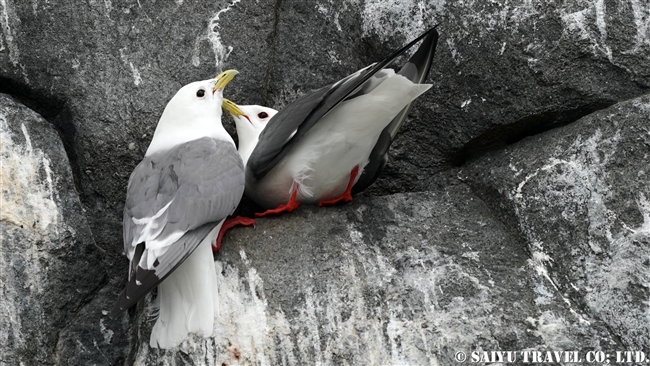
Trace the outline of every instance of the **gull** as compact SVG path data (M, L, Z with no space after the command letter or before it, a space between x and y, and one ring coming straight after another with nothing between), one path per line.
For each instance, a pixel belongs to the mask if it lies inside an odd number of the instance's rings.
M213 79L195 82L182 87L168 103L159 121L145 156L132 173L129 180L123 218L123 232L125 252L130 261L128 281L125 288L119 296L110 314L113 318L134 305L157 285L159 314L150 336L151 347L171 348L179 345L192 333L205 337L212 336L217 292L215 267L211 247L226 217L234 212L244 192L244 166L233 140L221 124L223 89L238 72L229 69Z

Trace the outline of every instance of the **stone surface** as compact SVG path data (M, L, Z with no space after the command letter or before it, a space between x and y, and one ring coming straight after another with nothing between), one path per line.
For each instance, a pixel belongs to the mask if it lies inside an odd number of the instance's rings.
M148 335L145 319L126 316L112 323L101 313L111 305L126 278L126 260L122 255L121 217L128 176L145 152L164 105L180 86L234 67L242 73L227 89L227 96L240 103L262 103L279 108L313 88L329 83L381 58L432 25L440 24L440 41L430 79L435 86L419 100L392 147L390 163L360 205L319 212L307 210L291 218L259 224L286 235L282 241L298 240L289 228L303 219L324 236L331 234L323 219L336 216L345 226L330 229L337 240L327 258L308 263L316 274L334 271L331 281L313 285L312 305L299 306L280 296L292 296L267 266L281 265L304 298L308 288L298 283L298 269L291 269L292 255L272 246L267 253L256 253L233 234L236 250L226 249L219 259L224 269L223 279L256 317L258 299L268 311L261 319L271 324L267 335L250 335L268 347L256 354L244 345L242 356L262 363L312 361L338 363L368 355L387 362L439 360L446 363L454 347L475 347L485 338L486 350L494 344L559 349L552 330L561 329L568 343L582 349L597 347L647 345L643 299L647 294L645 262L634 262L648 250L643 234L645 198L643 176L634 176L623 157L615 165L604 157L609 154L618 158L625 145L644 152L645 142L590 129L587 122L571 127L580 117L648 92L650 84L650 16L646 2L637 0L511 1L278 0L154 1L1 0L0 5L0 92L6 92L43 116L57 130L67 154L39 146L44 155L61 154L49 164L69 164L83 209L78 207L70 176L62 173L69 187L34 185L28 196L47 206L38 221L87 220L72 236L51 242L63 246L75 239L88 249L93 240L103 255L90 263L78 285L82 290L67 302L54 297L42 306L71 304L17 337L10 354L32 362L110 365L146 360L183 364L205 351L210 363L224 359L222 336L208 349L195 342L197 353L156 354L139 345ZM425 263L416 274L457 283L449 292L436 293L437 309L424 309L434 292L395 279L398 274L408 274L400 252L373 249L387 239L381 225L405 226L390 235L409 238L409 219L387 219L396 212L408 218L402 206L419 195L376 196L426 190L422 209L451 201L490 224L491 237L471 236L492 249L502 239L518 257L510 262L524 279L501 278L486 289L473 285L489 302L484 303L463 294L464 281L483 283L499 270L489 266L478 274L472 258L458 259L459 241L451 254L435 239L431 249L418 246ZM487 324L500 315L508 285L524 294L525 327L513 310L488 332L452 334L423 331L429 343L401 342L415 337L405 324L431 324L431 316L442 314L448 319L427 329L450 329L454 316L477 317L482 310ZM339 257L346 257L345 268L363 269L363 262L355 255L384 253L387 267L396 269L388 290L410 300L375 309L369 296L383 296L378 273L342 273ZM316 313L357 308L368 309L367 325L376 314L377 324L363 329L350 328L349 318L333 322L354 330L352 337L332 330L330 314L319 318ZM567 148L585 131L592 131L575 146L597 145L598 155L574 155L588 171L570 172L571 164L542 159L572 160L553 149ZM361 300L342 298L340 308L328 302L327 285L351 283L331 298L362 289ZM364 205L382 212L368 231L356 212ZM265 297L246 295L248 280L250 269L256 270ZM43 291L63 294L70 289L55 276ZM242 340L243 325L229 328L227 338ZM542 179L550 179L556 190L531 189ZM22 144L23 132L13 129L10 144ZM427 235L434 238L446 228L430 224ZM316 337L321 340L320 350L302 351ZM467 224L458 219L444 221L454 231ZM514 172L504 159L516 147ZM26 145L16 145L20 151L7 153L12 159L26 154ZM359 252L354 252L354 232L362 233ZM26 199L18 212L31 212L35 206ZM491 255L468 240L466 244L482 256ZM453 314L454 298L469 299ZM30 349L22 357L13 352L23 344ZM46 166L36 160L41 184ZM16 305L27 286L9 298ZM58 333L58 344L39 331ZM315 334L313 327L311 307L320 324ZM610 166L612 173L598 172L597 164ZM454 183L457 172L470 188ZM599 113L592 122L606 123L607 117ZM239 248L250 254L249 264L240 256ZM431 297L427 301L413 296L418 291ZM384 338L353 338L377 335L379 325ZM529 135L535 135L521 144L509 145ZM19 257L31 252L3 251ZM515 333L504 337L500 325ZM537 134L570 123L570 127ZM553 218L548 212L562 212L564 216ZM263 265L264 254L275 260ZM4 263L0 270L15 275ZM597 342L584 334L599 334ZM35 238L20 245L41 243ZM303 308L305 321L295 314ZM448 218L433 209L434 217ZM288 254L280 259L273 250ZM39 275L35 266L28 275ZM445 260L457 260L451 268Z
M569 301L548 281L543 262L529 256L525 242L512 235L483 202L474 197L468 187L453 177L428 193L399 194L373 199L363 199L346 206L327 209L304 208L284 217L259 220L255 229L237 229L227 235L228 246L216 256L219 290L219 318L213 339L190 339L175 352L151 350L144 342L137 353L135 365L227 364L294 365L431 365L451 365L456 351L577 349L583 354L591 350L611 351L616 344L605 324Z
M0 93L0 146L2 146L0 232L0 365L48 365L58 363L70 356L68 345L75 349L80 341L66 336L67 328L78 319L79 313L85 304L97 297L98 293L108 281L99 250L95 245L75 189L68 161L60 139L50 124L31 110ZM82 342L101 337L99 330L100 314L93 314L85 319L84 330L89 338ZM114 349L111 354L123 354L126 349Z
M390 154L395 163L390 163L382 177L370 190L373 195L390 193L427 190L434 173L462 163L467 159L557 125L565 124L616 102L647 93L650 87L650 39L647 4L636 1L609 1L597 0L532 2L528 1L388 1L384 0L309 2L283 0L279 6L276 55L270 83L268 104L281 107L295 98L295 94L314 88L347 75L350 71L378 60L434 24L438 24L441 36L430 78L435 87L418 100L411 116L397 137Z

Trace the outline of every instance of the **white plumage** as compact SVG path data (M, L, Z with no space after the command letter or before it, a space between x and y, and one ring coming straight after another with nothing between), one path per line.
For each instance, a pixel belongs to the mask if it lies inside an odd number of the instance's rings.
M307 132L285 157L258 182L247 181L246 195L266 209L274 208L289 201L294 187L298 187L296 200L305 203L316 203L341 196L347 188L352 170L358 165L359 172L354 182L358 180L382 131L403 108L431 87L429 84L416 84L387 68L383 77L370 92L341 103L333 109ZM238 106L241 113L231 110L226 102L223 107L229 110L235 120L239 139L239 152L245 164L253 151L266 124L277 112L270 108L258 106ZM267 118L259 118L260 113L266 113Z
M150 346L166 349L177 346L191 333L206 337L212 336L218 291L211 245L214 241L224 221L215 227L188 258L170 275L158 285L158 318L152 330L150 338Z

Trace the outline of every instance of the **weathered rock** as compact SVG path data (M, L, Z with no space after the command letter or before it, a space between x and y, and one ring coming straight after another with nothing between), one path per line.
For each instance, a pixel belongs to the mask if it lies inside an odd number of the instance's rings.
M526 244L531 255L539 264L539 271L547 276L546 288L554 288L590 316L603 320L624 349L648 349L650 345L650 318L647 301L650 290L650 188L647 181L650 170L650 96L643 96L595 113L569 126L527 139L515 145L477 160L464 169L462 174L478 195L490 203L503 220L511 225Z
M130 328L129 317L111 323L100 312L109 308L126 275L126 261L121 255L121 216L129 173L142 158L163 107L182 84L209 77L226 68L237 68L242 75L227 88L228 97L242 103L263 103L279 108L306 91L336 80L382 57L433 24L439 23L441 36L431 79L435 86L417 102L410 118L394 143L389 165L367 196L431 190L430 203L445 194L437 173L526 136L573 121L596 110L648 92L650 84L650 40L647 7L642 1L605 0L547 1L375 1L221 0L213 2L164 1L26 1L0 0L0 92L7 92L44 116L61 135L92 235L86 230L74 238L88 244L93 239L106 255L82 279L103 286L82 297L87 306L76 305L50 319L62 337L54 353L61 363L100 364L130 363L129 354L146 360L138 340L147 338L146 326ZM548 308L530 307L531 319L539 319L535 310L572 327L577 318L591 319L592 325L581 324L566 338L583 349L596 344L579 340L583 330L604 336L603 349L618 328L644 330L628 323L641 318L641 308L631 302L646 292L640 281L630 280L629 290L607 290L593 284L606 279L599 269L613 245L595 234L574 234L567 227L580 227L585 198L578 194L572 202L576 215L563 217L566 243L587 238L602 251L590 264L575 264L589 269L592 282L577 289L559 280L564 272L576 285L579 272L568 259L556 258L553 266L541 264L545 256L533 258L535 265L520 259L517 266L545 269L560 291L549 290ZM469 167L471 187L494 208L490 214L506 224L504 228L524 248L534 248L522 225L534 214L523 209L523 203L507 196L515 179L499 181L489 178L489 163ZM619 201L634 204L616 208L613 195L608 206L627 225L642 223L632 196L621 188ZM443 338L426 351L403 350L396 340L396 360L449 359L447 353L436 350ZM412 315L406 306L375 311L384 323L388 319L418 321L432 315L423 310ZM319 352L305 354L294 351L295 360L325 360L329 350L341 347L331 359L351 357L350 350L341 345L326 344ZM538 275L524 269L526 283L504 282L502 292L512 283L516 291L550 288ZM234 282L236 270L247 271L250 266L226 249L223 262ZM267 335L268 353L258 353L260 359L292 354L277 349L282 329ZM275 282L253 262L264 281L272 322L282 301L270 300L268 285ZM633 307L629 320L605 315L605 304ZM462 187L448 190L460 207L470 207ZM363 223L352 220L337 237L347 239L352 230L363 232ZM35 361L52 362L48 349L30 348ZM541 346L551 341L527 341L516 332L514 344ZM369 206L407 199L408 195L363 202ZM388 337L359 348L367 351L391 344ZM323 339L342 339L328 328L329 320L321 326ZM46 291L66 293L66 287L52 281ZM391 346L375 359L392 361ZM319 292L320 309L333 309ZM286 313L289 324L309 324ZM273 285L279 297L291 294L279 285ZM400 272L399 257L385 257ZM485 278L462 266L463 270L484 283ZM625 187L639 183L626 173ZM609 301L592 299L594 288ZM501 322L517 327L515 315ZM528 303L544 296L528 292ZM567 307L560 309L559 296L569 300ZM311 225L323 224L314 211ZM292 221L277 221L277 232ZM632 333L626 333L625 344L634 344ZM395 282L391 291L407 296ZM431 226L428 235L438 235L440 228ZM602 331L601 318L614 332ZM551 254L548 246L532 252ZM293 344L304 344L294 331ZM13 131L12 138L19 139L23 131ZM555 145L555 141L540 140L539 144ZM363 240L382 234L369 232ZM325 260L313 264L330 268ZM360 278L340 275L337 280ZM287 257L269 265L291 261ZM612 297L622 291L620 302ZM380 281L369 274L371 284ZM44 337L35 344L48 344ZM69 311L78 315L72 322ZM374 286L368 293L380 293Z
M220 292L220 317L213 340L191 339L176 352L151 351L144 341L136 353L136 365L197 363L211 365L247 363L270 364L452 364L457 351L516 351L521 362L523 350L577 350L583 361L589 351L601 351L614 357L616 351L648 348L647 292L650 276L650 211L647 175L650 170L650 95L612 106L569 125L526 139L499 152L491 153L446 177L438 175L430 192L361 199L350 205L328 209L304 208L283 217L258 221L256 229L236 230L226 237L228 245L217 256ZM141 331L145 338L151 324L141 315Z
M636 1L583 0L570 2L552 0L540 2L518 1L387 1L383 0L310 2L284 0L279 3L277 38L267 104L281 106L294 99L300 93L338 79L361 67L382 58L429 27L438 24L441 36L430 79L435 86L417 101L409 122L404 125L391 150L392 160L382 177L370 190L370 194L427 190L435 173L483 152L555 126L564 124L616 102L647 93L650 86L650 44L647 7Z
M237 229L227 235L227 246L216 257L219 291L219 316L213 340L194 338L181 345L180 350L163 352L151 349L144 341L137 352L135 365L230 364L290 365L391 364L426 365L431 364L452 365L457 351L504 350L579 350L583 355L592 350L611 351L616 344L604 323L584 312L548 282L543 261L529 256L525 242L510 233L483 202L474 198L471 191L455 179L441 182L439 187L428 193L399 194L373 199L365 198L346 206L326 209L304 208L282 217L259 220L255 229ZM145 341L151 326L145 314L140 317Z
M2 148L2 163L0 175L2 182L2 206L0 214L0 308L0 363L4 365L46 365L59 363L66 349L61 343L80 341L69 339L64 335L70 324L75 322L83 306L94 298L107 281L100 255L88 226L75 189L68 161L60 139L50 124L28 108L17 103L5 95L0 94L0 144ZM94 314L87 319L87 335L99 334L99 317ZM122 354L127 349L117 349L111 353ZM91 324L90 319L96 320L98 324Z

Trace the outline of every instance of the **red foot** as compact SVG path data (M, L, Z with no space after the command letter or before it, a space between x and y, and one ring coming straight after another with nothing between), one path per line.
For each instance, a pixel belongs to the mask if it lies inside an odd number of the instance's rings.
M287 204L281 205L274 209L268 210L262 213L255 213L255 217L258 218L266 216L273 214L278 214L284 212L291 212L300 206L300 202L295 201L298 190L298 184L294 185L294 189L289 201Z
M324 206L333 205L340 202L351 202L352 198L351 191L354 184L355 179L358 174L359 170L358 166L355 166L351 172L350 177L349 183L344 193L339 197L331 200L323 201L319 202L319 206Z
M217 238L216 243L212 244L212 248L213 252L217 252L221 249L222 240L226 232L230 229L234 227L239 225L248 226L254 226L255 221L254 219L240 216L236 216L238 217L226 219L222 225L218 234Z

